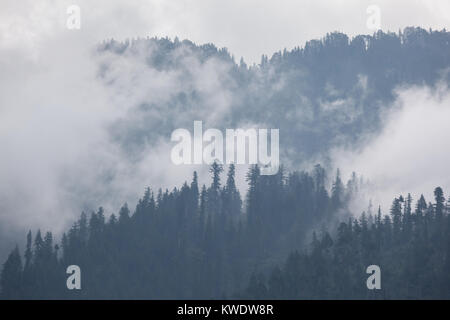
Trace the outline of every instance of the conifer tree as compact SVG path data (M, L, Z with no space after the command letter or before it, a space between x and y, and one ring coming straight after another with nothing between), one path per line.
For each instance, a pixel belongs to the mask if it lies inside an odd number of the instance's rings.
M14 250L10 253L6 261L3 265L2 271L0 277L0 284L1 292L0 297L3 299L20 299L22 296L22 262L18 247L16 246Z

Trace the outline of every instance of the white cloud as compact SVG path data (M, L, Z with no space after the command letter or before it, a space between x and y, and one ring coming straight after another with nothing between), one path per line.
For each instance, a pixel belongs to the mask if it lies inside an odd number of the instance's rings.
M368 197L372 198L374 205L381 204L386 214L394 197L401 194L406 195L409 191L417 201L422 192L428 201L434 202L433 191L435 187L441 186L448 197L450 190L450 175L448 174L450 161L450 150L448 146L450 139L450 92L446 86L441 84L435 89L424 87L411 87L398 90L395 105L384 117L385 126L379 135L369 137L360 150L334 150L332 157L335 161L337 167L343 169L344 174L349 175L352 170L370 180L371 187L368 191ZM363 208L366 207L367 203L363 203Z
M170 137L140 146L140 151L130 155L112 139L110 129L120 120L128 120L134 126L139 125L148 131L150 126L162 121L169 115L174 126L196 116L212 125L226 115L231 105L230 94L227 87L233 85L225 75L230 66L214 58L201 65L195 54L182 46L183 54L174 51L185 59L183 70L158 70L147 65L145 59L152 48L133 47L134 53L121 55L110 54L96 55L93 49L96 42L107 38L106 34L135 34L142 24L134 16L144 4L138 2L136 7L110 4L105 1L103 9L95 7L93 12L83 14L83 7L88 7L87 2L82 3L82 20L80 32L65 29L65 6L63 2L50 6L53 2L30 2L19 7L7 2L5 7L10 15L5 21L0 13L0 69L5 72L0 73L0 147L2 151L0 171L0 223L12 230L18 228L50 228L57 233L65 229L79 214L82 209L103 205L108 213L117 212L120 205L128 200L132 206L146 186L172 188L191 178L193 169L200 171L200 183L210 181L206 167L177 167L170 162ZM181 113L164 107L174 94L196 91L204 98L201 104ZM143 102L156 105L142 122L128 117L141 116L134 111ZM98 78L99 64L109 64L105 79ZM129 22L128 29L122 30L111 21ZM95 21L96 29L106 25L106 30L89 30ZM106 24L108 15L112 20Z

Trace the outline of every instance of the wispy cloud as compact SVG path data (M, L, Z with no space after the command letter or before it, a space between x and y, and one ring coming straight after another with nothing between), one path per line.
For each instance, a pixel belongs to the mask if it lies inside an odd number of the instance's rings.
M370 187L367 191L366 200L358 210L364 210L370 197L376 206L381 204L386 214L394 197L401 194L406 195L409 191L417 201L422 192L428 201L433 202L433 189L440 185L448 195L450 191L450 178L447 173L450 160L450 150L447 142L450 138L450 127L447 122L450 117L450 92L445 84L441 83L435 88L417 86L398 89L393 107L383 116L385 124L380 134L368 136L363 144L357 149L353 148L347 149L338 148L333 151L331 156L336 166L342 168L345 175L355 171L370 181Z

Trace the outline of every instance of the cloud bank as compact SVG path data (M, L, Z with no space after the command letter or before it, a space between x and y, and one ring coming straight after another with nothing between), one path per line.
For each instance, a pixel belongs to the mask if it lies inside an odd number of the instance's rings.
M445 84L440 84L436 88L418 87L401 88L397 90L395 106L384 114L385 125L380 135L367 137L365 142L359 149L335 149L331 153L337 167L341 168L347 176L354 170L370 181L370 187L366 190L367 198L371 198L375 206L382 205L384 213L388 213L393 198L401 194L405 195L410 192L416 201L423 192L428 202L434 202L433 191L435 187L441 186L448 197L450 190L450 177L448 173L450 161L450 151L448 144L450 137L450 127L448 123L450 116L450 92ZM360 206L357 210L366 210Z

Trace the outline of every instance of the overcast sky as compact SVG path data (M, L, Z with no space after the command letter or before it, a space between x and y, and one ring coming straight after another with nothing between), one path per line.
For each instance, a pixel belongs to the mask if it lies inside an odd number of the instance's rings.
M326 0L282 0L272 1L250 0L172 0L168 1L156 0L130 0L126 1L108 0L19 0L2 0L0 4L0 42L2 46L15 46L19 45L38 46L44 39L59 33L69 32L65 26L68 15L66 11L68 6L75 4L81 8L81 30L77 31L84 40L94 42L113 37L119 39L140 36L164 36L186 38L199 43L211 42L221 47L227 47L237 58L244 57L247 62L259 62L261 54L271 54L276 51L301 45L309 39L321 37L328 32L338 30L351 35L373 33L367 26L367 21L374 13L367 13L368 6L375 5L380 9L381 29L395 31L410 25L419 25L426 28L442 29L450 26L450 1L446 0Z

